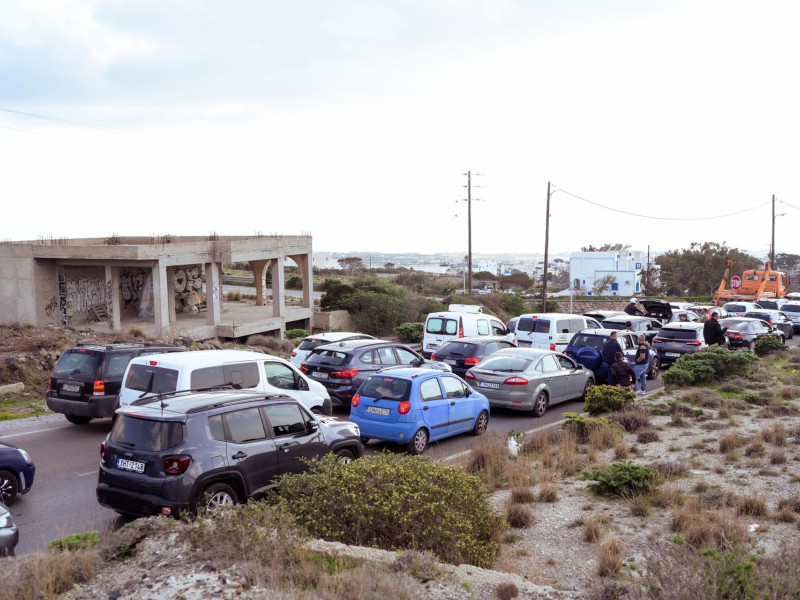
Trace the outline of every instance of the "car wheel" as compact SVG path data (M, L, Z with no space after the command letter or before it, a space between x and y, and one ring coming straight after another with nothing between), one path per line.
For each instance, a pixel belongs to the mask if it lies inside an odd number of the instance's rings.
M350 450L346 449L340 449L335 452L336 456L338 456L341 464L347 465L351 463L355 458L353 454Z
M5 470L0 470L0 502L7 505L11 503L16 499L19 489L19 484L15 474Z
M794 328L790 328L788 332L787 339L793 339L794 334L793 329Z
M482 435L488 429L489 416L486 411L481 411L477 418L474 426L472 431L473 435L478 436Z
M660 361L658 357L654 357L651 363L651 367L647 374L647 378L652 380L657 378L659 374L660 365Z
M581 400L585 401L589 388L591 388L594 384L594 380L590 378L591 379L588 379L584 387L583 393L580 398Z
M90 417L82 416L67 414L65 414L65 417L70 423L78 425L83 425L88 423L93 419Z
M540 391L537 395L534 401L534 405L532 411L534 417L541 417L545 412L547 408L548 402L548 394L544 391Z
M423 454L428 444L428 432L423 428L419 428L411 440L406 446L409 453L413 455L419 455Z
M198 512L208 515L238 503L238 498L233 488L227 484L221 483L215 483L205 489L198 504Z
M371 438L365 436L361 436L361 438L360 439L362 444L364 445L368 444L371 439Z

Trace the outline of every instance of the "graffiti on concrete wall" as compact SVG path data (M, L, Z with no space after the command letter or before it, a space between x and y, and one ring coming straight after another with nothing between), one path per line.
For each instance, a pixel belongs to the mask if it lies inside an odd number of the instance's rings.
M202 288L201 265L191 265L193 266L182 267L175 270L174 277L174 291L178 294L189 293L193 291L200 291Z
M61 323L65 325L68 321L67 308L66 279L63 274L59 274L58 277L59 301L59 310Z
M67 279L65 283L65 292L66 296L64 314L71 318L76 313L88 311L93 306L101 305L106 306L106 291L105 280L81 278L79 279ZM61 295L61 288L59 292Z
M146 277L150 270L138 269L127 269L120 272L120 283L121 297L126 308L131 304L138 302L140 300Z

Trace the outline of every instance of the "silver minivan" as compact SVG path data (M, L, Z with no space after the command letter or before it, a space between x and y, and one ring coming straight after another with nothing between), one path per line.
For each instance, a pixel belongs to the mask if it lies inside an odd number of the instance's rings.
M531 347L560 352L564 352L573 334L588 328L602 329L602 326L595 319L586 316L562 313L530 313L519 316L516 324L515 333L516 342L519 347Z
M793 324L793 328L794 332L800 332L800 301L791 301L782 305L781 310L786 316L790 318Z

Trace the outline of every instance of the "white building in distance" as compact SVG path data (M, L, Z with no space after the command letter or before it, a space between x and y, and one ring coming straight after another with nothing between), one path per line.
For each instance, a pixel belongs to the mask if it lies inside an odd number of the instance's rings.
M643 268L647 268L647 256L645 252L631 250L629 246L615 245L603 249L599 251L577 252L571 255L569 264L570 268L570 279L572 286L576 293L588 295L595 295L593 288L595 282L608 275L612 275L615 279L601 295L610 296L633 296L641 292L641 272Z

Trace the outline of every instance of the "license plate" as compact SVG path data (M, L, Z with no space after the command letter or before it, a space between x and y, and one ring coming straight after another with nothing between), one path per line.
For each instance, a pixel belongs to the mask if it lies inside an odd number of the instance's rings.
M366 410L367 413L382 415L386 416L390 414L390 409L371 406L369 406Z
M679 353L669 352L665 352L665 355L669 357L679 357L682 355Z
M499 389L501 384L497 383L483 382L479 382L479 387L483 388L494 389Z
M439 344L430 343L426 345L428 349L437 349L439 346Z
M445 364L452 365L457 365L457 361L456 360L448 359L443 359L443 361Z
M328 373L322 372L312 372L312 377L318 379L328 379Z
M518 339L517 345L520 347L531 347L532 343L529 341L519 341Z
M78 385L69 384L66 384L62 385L62 391L76 393L80 391L80 386Z
M136 472L139 473L143 473L145 469L145 463L141 462L118 458L116 464L117 469Z

